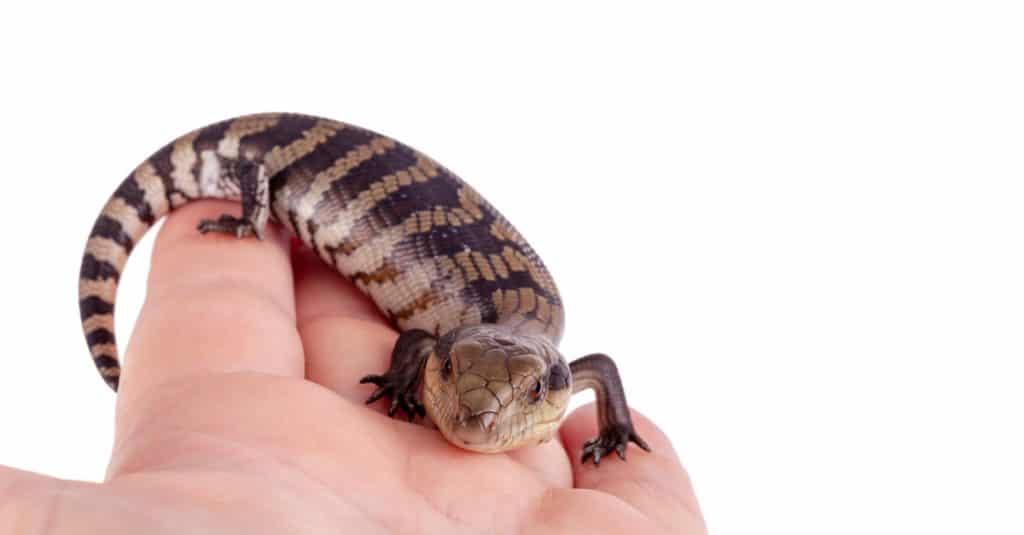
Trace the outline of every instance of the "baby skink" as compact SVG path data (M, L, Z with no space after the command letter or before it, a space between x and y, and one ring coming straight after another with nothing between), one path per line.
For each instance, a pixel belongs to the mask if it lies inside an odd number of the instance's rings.
M588 387L596 391L600 436L584 444L582 460L596 463L613 451L625 460L625 449L630 440L649 452L647 444L635 432L615 363L606 355L592 354L567 363L557 349L563 326L563 306L552 277L528 243L503 216L466 183L428 157L395 140L349 124L306 115L270 113L245 116L219 122L180 136L144 161L119 186L101 212L89 236L81 267L79 297L83 328L95 365L108 385L116 391L121 374L112 320L118 280L133 246L160 217L190 201L209 198L241 201L241 217L230 215L201 222L197 231L260 237L269 220L274 219L367 295L401 333L393 350L389 369L380 375L367 375L361 382L377 385L367 402L390 396L389 416L401 409L409 419L428 416L450 442L469 451L497 452L549 441L556 433L572 394Z

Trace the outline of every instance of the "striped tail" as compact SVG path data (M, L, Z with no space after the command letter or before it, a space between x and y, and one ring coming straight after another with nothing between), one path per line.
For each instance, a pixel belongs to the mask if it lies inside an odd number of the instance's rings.
M96 367L107 384L116 391L119 385L120 365L114 333L114 306L118 282L132 248L157 221L172 210L190 201L202 198L240 200L239 182L228 170L241 157L241 141L246 140L245 158L263 158L264 153L283 139L293 140L307 152L312 149L307 131L320 132L328 127L313 128L323 122L317 118L292 114L265 113L245 116L218 122L185 134L159 150L132 172L120 185L105 205L90 234L82 261L79 289L79 298L82 326ZM298 149L288 146L274 154L278 171L299 155ZM330 129L341 128L338 123L330 122Z
M120 366L114 331L114 306L119 278L133 247L156 222L170 211L172 196L168 195L165 184L155 169L150 159L146 161L124 180L103 208L90 233L82 261L79 285L79 303L83 330L95 365L105 382L116 392L119 382ZM174 196L177 206L185 201Z

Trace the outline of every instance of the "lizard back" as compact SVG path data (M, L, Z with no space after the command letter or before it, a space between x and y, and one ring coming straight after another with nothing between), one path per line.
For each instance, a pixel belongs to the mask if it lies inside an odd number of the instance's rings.
M399 330L418 328L440 335L463 324L502 323L522 333L540 334L557 344L562 332L563 310L558 291L547 269L529 244L495 208L449 170L410 147L369 130L323 118L290 114L257 114L219 122L181 136L146 159L121 184L104 207L89 236L80 273L79 301L83 328L96 367L113 390L117 388L120 369L113 325L117 283L132 248L159 218L187 202L205 198L242 200L239 169L259 165L269 179L269 213L324 261L355 283Z

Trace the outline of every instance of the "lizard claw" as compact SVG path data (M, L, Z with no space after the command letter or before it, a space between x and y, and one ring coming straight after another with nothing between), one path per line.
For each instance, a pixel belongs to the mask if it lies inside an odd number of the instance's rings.
M360 384L372 383L379 387L366 399L366 404L371 404L386 395L392 397L387 411L388 417L393 417L399 408L404 412L411 423L417 416L424 417L426 413L422 404L418 401L411 385L406 384L402 381L395 378L394 374L389 372L383 375L368 375L359 380Z
M643 450L650 452L650 448L644 440L638 436L631 425L615 424L601 430L599 436L588 441L584 444L581 462L585 463L592 458L595 465L599 465L602 458L613 451L623 460L626 460L626 448L629 442L633 442Z

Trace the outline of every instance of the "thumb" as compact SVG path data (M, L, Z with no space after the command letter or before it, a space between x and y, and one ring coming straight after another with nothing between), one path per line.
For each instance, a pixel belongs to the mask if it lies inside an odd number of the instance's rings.
M0 466L0 533L44 533L48 534L77 533L91 533L101 526L108 526L109 522L103 522L103 517L111 518L116 516L109 507L96 507L98 484L57 479L39 474Z

